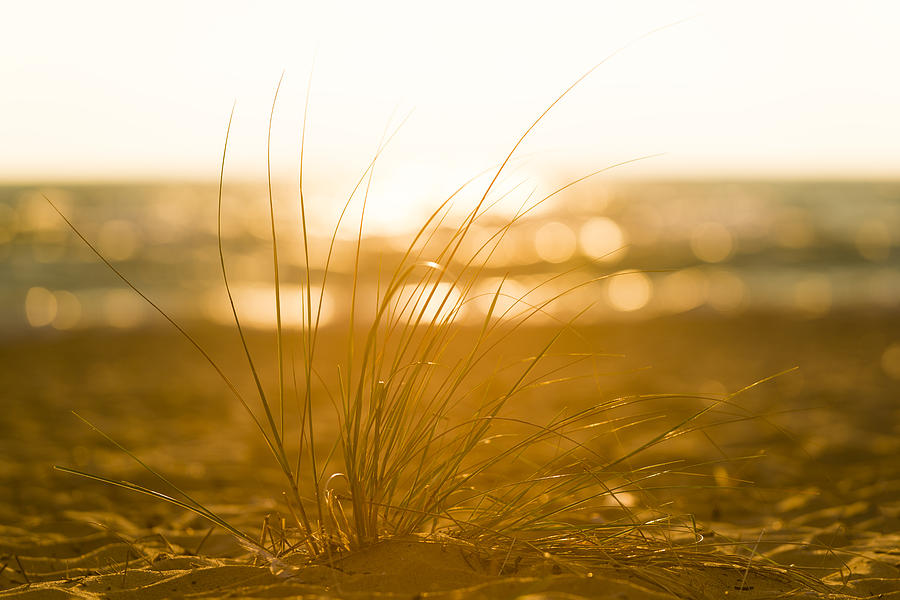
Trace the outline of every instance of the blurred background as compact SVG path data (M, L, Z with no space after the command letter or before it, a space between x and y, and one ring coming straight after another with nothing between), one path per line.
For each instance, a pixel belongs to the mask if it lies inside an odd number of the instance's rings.
M659 392L724 394L795 366L800 369L744 396L752 410L797 433L767 468L745 477L775 486L830 486L828 465L842 459L841 493L849 494L895 474L900 424L896 395L900 373L900 80L895 76L900 8L891 1L635 1L475 3L156 2L152 3L37 1L5 6L0 67L0 364L11 405L0 420L12 457L0 473L40 482L22 462L72 452L70 464L90 465L97 441L62 410L93 405L104 426L138 446L190 445L184 453L227 455L205 418L221 412L222 383L160 317L91 253L47 203L48 197L118 270L190 330L233 372L246 374L221 279L217 245L217 188L228 116L235 107L224 177L222 243L239 312L270 360L274 309L266 176L267 129L275 88L285 72L271 131L271 162L288 327L300 327L298 293L304 266L299 229L298 177L302 122L309 89L303 175L316 283L338 215L384 139L391 138L337 233L333 271L322 297L323 326L345 322L362 193L369 186L359 286L370 297L428 214L465 182L447 226L478 202L496 169L528 126L579 76L605 61L546 116L513 156L488 198L495 206L472 230L472 240L483 240L520 210L550 197L521 218L486 264L482 291L491 295L505 276L505 292L518 297L542 282L544 298L586 279L607 277L554 303L554 315L566 319L586 309L580 320L591 349L623 356L598 375L602 395ZM754 430L730 456L774 448L772 439ZM487 295L466 305L460 324L478 323L491 304ZM39 450L33 439L60 439L61 448ZM620 164L555 194L570 181ZM204 473L201 459L184 467ZM553 322L534 318L535 329Z
M236 289L252 323L270 325L267 270L266 143L270 105L282 69L286 74L274 116L271 157L279 219L287 235L285 264L296 271L302 265L296 243L298 158L306 89L311 78L304 179L313 231L330 232L347 197L386 134L396 131L376 167L367 202L366 235L388 242L377 247L399 249L432 209L472 176L498 165L527 126L568 85L597 62L607 61L558 105L522 145L494 191L499 219L589 172L638 158L560 193L524 218L489 264L497 276L511 271L522 285L588 260L596 273L640 270L593 289L591 320L637 318L695 311L726 315L761 309L812 319L840 310L894 310L900 302L899 242L900 188L894 180L900 161L900 85L890 74L900 46L891 29L900 14L891 2L602 2L566 3L549 12L541 3L456 4L450 9L403 2L367 3L161 3L143 10L111 2L23 4L7 10L9 30L0 43L5 92L0 101L0 253L0 329L7 334L101 326L124 328L160 322L99 263L41 197L45 193L128 277L177 316L217 320L229 317L217 281L215 190L229 110L236 105L226 168L224 246L233 263ZM462 208L477 200L491 178L483 175L457 201ZM326 293L341 296L340 281ZM353 238L349 224L340 237ZM349 212L359 215L359 198Z

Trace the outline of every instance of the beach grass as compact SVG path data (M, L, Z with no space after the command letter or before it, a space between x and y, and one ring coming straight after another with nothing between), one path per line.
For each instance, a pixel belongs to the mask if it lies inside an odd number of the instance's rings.
M525 195L518 213L498 220L490 217L501 194L498 183L524 139L596 66L575 81L526 128L467 210L457 206L461 191L471 189L477 177L440 203L409 239L400 255L384 263L378 274L360 272L367 252L366 205L376 166L390 133L356 182L324 249L312 247L303 177L306 113L301 147L298 233L303 247L302 325L294 331L283 323L283 286L271 169L267 173L273 283L276 369L270 382L251 348L232 289L222 234L222 208L230 120L222 155L218 203L218 254L227 297L255 396L246 396L208 350L104 256L64 215L70 227L124 283L142 297L191 344L217 373L250 419L283 477L283 488L271 492L282 502L284 519L266 520L259 535L233 525L88 421L81 419L159 479L158 489L63 466L59 470L138 492L190 511L232 534L254 556L282 578L299 577L310 564L331 564L355 553L393 543L449 544L466 549L480 573L499 576L530 572L590 574L605 568L627 568L652 587L681 597L690 594L690 584L678 573L690 565L742 574L743 589L750 571L815 587L816 581L800 572L760 561L748 541L707 541L691 514L670 511L656 501L657 493L728 486L712 478L712 468L729 457L659 461L656 449L722 425L757 418L740 404L741 390L718 396L652 394L565 400L573 382L597 382L598 364L608 357L582 338L584 349L572 350L572 341L581 338L577 319L592 308L590 290L609 278L587 260L521 291L512 291L508 277L487 279L486 267L511 230L537 207L582 181L630 161L599 169L541 196ZM322 308L341 228L355 230L352 287L339 334L347 337L342 360L335 362L320 353L321 335L338 335L322 328ZM362 204L358 223L344 221L352 202ZM582 306L572 315L555 309L573 299ZM531 409L536 402L560 408L535 415ZM556 328L531 328L532 323L550 320ZM364 279L378 281L374 291L359 284Z

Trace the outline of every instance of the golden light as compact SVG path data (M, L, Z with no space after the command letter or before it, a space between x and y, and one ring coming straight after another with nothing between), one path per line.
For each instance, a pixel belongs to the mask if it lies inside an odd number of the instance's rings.
M804 211L798 208L784 208L779 211L773 232L773 237L777 244L785 248L798 249L809 247L814 241L815 234L813 227Z
M41 287L32 287L27 292L25 300L25 312L28 323L33 327L42 327L50 324L56 318L58 307L57 300L54 294L45 288Z
M888 259L890 255L893 241L893 236L885 223L880 220L868 220L859 225L856 231L854 241L857 249L860 255L870 261L875 262L882 262Z
M585 222L579 230L579 244L582 251L585 255L596 260L613 262L622 258L626 241L625 235L617 223L608 217L594 217Z
M703 272L697 268L688 268L665 276L662 280L658 294L666 309L672 312L685 312L704 304L707 300L709 283L707 278Z
M408 284L402 288L395 301L396 315L401 321L417 322L423 325L428 325L433 322L439 323L464 317L467 308L460 303L462 296L461 291L447 281L434 284Z
M400 0L349 4L275 0L264 9L232 1L158 2L152 12L128 3L101 3L93 8L52 0L40 3L18 2L5 6L4 19L10 26L0 42L4 88L0 109L4 142L0 152L0 179L43 178L213 177L232 100L237 100L231 168L242 177L263 175L268 110L275 84L286 68L273 155L278 174L295 173L306 81L315 61L307 150L320 159L316 170L358 172L373 156L388 125L416 109L383 158L403 164L438 165L441 176L458 183L502 158L525 124L576 77L613 52L627 45L556 112L541 135L543 148L563 148L554 161L561 165L589 165L664 151L666 156L634 166L631 173L895 173L898 167L896 109L900 85L889 76L899 45L893 30L900 6L879 0L858 5L797 0L793 2L722 3L711 0L649 0L641 3L577 2L555 6L462 2L451 12L436 4Z
M638 272L622 272L613 275L609 280L607 286L607 294L610 305L617 311L626 312L636 311L644 307L650 300L652 293L652 283L646 274Z
M528 308L529 304L525 300L525 295L528 290L522 283L515 279L489 278L482 282L472 296L475 304L483 316L493 307L492 319L506 318Z
M66 253L66 245L68 238L66 232L52 229L42 229L34 232L33 237L38 243L32 247L32 257L36 263L47 264L51 264L56 263L63 259Z
M747 286L741 278L730 271L716 270L710 274L708 279L709 283L707 303L721 313L734 313L740 311L748 303L748 293Z
M258 283L233 284L231 291L237 313L242 326L271 329L277 324L276 300L272 284ZM280 300L282 326L296 328L302 327L307 316L306 302L307 292L298 286L282 285ZM205 314L214 321L224 325L234 325L234 317L231 307L223 290L216 289L209 292L205 300ZM333 294L327 290L323 293L321 286L313 286L310 290L312 318L314 322L318 316L320 325L324 326L330 323L334 317L335 305Z
M105 222L100 228L97 238L97 245L106 258L112 261L124 261L134 256L140 246L137 229L131 222L120 219L114 219Z
M698 225L692 230L690 244L693 252L697 258L705 262L712 263L723 262L730 257L734 249L734 240L727 228L720 223L709 222Z
M147 316L147 311L143 300L130 289L114 289L105 291L101 300L103 315L106 324L115 328L126 329L136 327L144 322Z
M828 312L832 303L832 286L827 276L815 274L806 277L794 284L793 295L795 307L808 316L813 317L821 316Z
M534 245L537 254L543 261L551 263L561 263L570 259L575 252L577 240L575 234L569 226L561 222L554 221L541 226L535 234Z
M900 273L893 269L888 268L884 268L872 274L867 283L866 289L868 298L877 305L888 308L892 308L900 305Z
M5 204L0 204L0 245L6 245L16 236L18 228L17 223L17 214L11 207Z
M53 293L56 299L57 307L56 314L52 322L52 326L58 330L66 330L74 328L80 323L82 316L82 307L81 302L76 295L69 291L65 290L60 290Z

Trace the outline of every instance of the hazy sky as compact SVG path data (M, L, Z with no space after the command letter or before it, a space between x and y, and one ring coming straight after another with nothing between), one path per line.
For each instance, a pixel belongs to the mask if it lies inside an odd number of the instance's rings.
M315 53L307 148L310 170L358 172L374 151L387 125L410 115L386 156L386 179L404 174L422 180L440 173L472 172L498 161L533 118L575 78L622 45L630 43L553 111L523 151L530 164L587 168L658 152L666 155L626 169L625 174L895 176L900 172L900 79L895 75L900 54L900 3L892 1L712 1L474 2L72 2L68 0L1 2L4 22L0 47L0 180L166 177L212 178L216 175L229 111L237 101L229 167L233 176L264 175L266 128L270 101L282 69L287 71L273 135L273 160L279 173L290 174L296 163L305 89ZM683 20L645 38L643 33Z

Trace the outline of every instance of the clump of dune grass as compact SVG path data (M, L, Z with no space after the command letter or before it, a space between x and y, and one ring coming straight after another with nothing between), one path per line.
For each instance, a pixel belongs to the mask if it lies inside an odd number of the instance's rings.
M268 194L275 304L277 372L275 384L266 383L250 349L231 288L222 236L222 202L228 133L222 158L218 204L219 258L235 327L257 395L248 399L189 332L129 281L64 217L78 236L130 287L150 304L202 354L246 412L284 477L281 497L288 520L280 529L266 527L261 536L236 528L109 437L110 441L150 471L167 487L165 492L65 467L60 470L139 492L189 510L227 531L279 573L289 577L306 563L325 560L391 539L450 540L480 553L495 574L510 574L527 564L549 564L556 570L588 572L602 564L633 565L656 584L677 594L682 591L671 572L688 563L740 570L750 567L745 558L725 553L706 543L690 515L671 514L651 505L655 489L672 489L674 479L695 477L683 486L695 486L704 465L682 461L656 462L652 452L675 439L717 424L747 418L730 394L722 398L692 398L697 407L673 419L644 406L685 397L643 396L595 400L536 419L516 403L524 396L558 406L573 382L593 380L598 353L560 350L563 338L578 337L578 319L591 305L566 318L557 317L555 308L564 298L579 298L604 279L589 262L548 278L523 293L511 293L508 277L493 278L493 288L484 287L486 265L510 232L531 210L569 188L618 164L595 171L540 197L526 196L519 211L499 224L488 217L501 195L498 182L523 140L594 67L563 92L522 134L466 212L454 206L469 182L439 205L417 229L396 261L385 268L374 294L360 287L368 190L381 149L365 169L348 198L322 256L313 256L303 183L303 136L301 146L299 208L304 263L302 328L291 332L282 322L282 287L271 173ZM321 309L333 266L338 233L343 226L356 230L352 285L347 313L345 358L336 364L320 359ZM650 427L654 432L611 455L609 440ZM487 307L476 323L461 316L474 302ZM336 439L320 440L323 420L336 422ZM363 204L359 222L344 222L352 202ZM555 328L540 327L540 335L530 328L533 321L556 320ZM297 355L291 356L290 343L299 339ZM316 281L310 265L321 264Z

